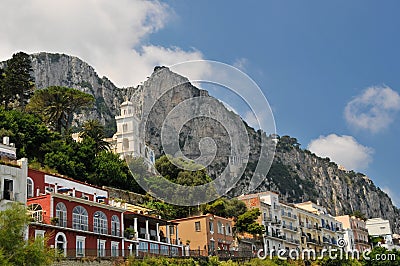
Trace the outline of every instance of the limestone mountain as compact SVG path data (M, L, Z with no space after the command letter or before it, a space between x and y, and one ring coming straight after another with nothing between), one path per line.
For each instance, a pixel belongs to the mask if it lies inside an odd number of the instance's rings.
M264 135L270 141L274 140L278 142L272 166L270 171L256 191L274 190L279 192L284 200L288 202L297 202L311 200L324 206L334 215L348 214L357 211L364 213L367 218L380 217L391 220L392 226L400 216L400 210L394 206L389 196L380 189L365 175L351 171L340 170L337 165L326 158L321 158L310 152L301 148L296 139L288 136L269 136L246 125L250 143L250 157L245 171L237 184L228 194L232 196L253 192L250 188L250 177L258 160L260 141ZM96 103L93 111L76 118L77 125L87 118L99 118L109 129L109 136L115 131L115 122L114 117L119 111L119 106L126 95L136 103L139 114L147 121L144 125L145 140L153 147L157 155L161 155L163 149L161 139L161 125L171 110L179 104L188 99L199 96L212 98L206 91L196 88L185 78L171 71L165 67L156 67L153 73L142 85L126 88L118 88L109 80L105 77L100 78L92 67L78 58L61 54L40 53L31 55L37 89L55 85L72 87L91 94L95 97ZM216 121L202 117L186 122L177 134L182 153L191 158L196 158L202 153L199 149L199 140L204 137L210 137L214 139L217 150L216 158L208 169L211 176L217 176L228 164L227 154L230 154L232 148L226 136L228 132ZM176 123L182 123L178 118ZM238 116L231 112L231 116ZM199 107L193 106L193 110Z

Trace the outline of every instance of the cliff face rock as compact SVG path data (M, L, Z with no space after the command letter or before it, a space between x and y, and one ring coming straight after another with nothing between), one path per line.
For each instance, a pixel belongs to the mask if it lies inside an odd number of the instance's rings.
M289 202L295 202L311 200L325 206L334 215L339 215L359 211L365 214L366 218L381 217L390 220L393 226L395 220L400 217L400 212L392 203L388 195L375 186L371 180L363 174L340 170L336 164L326 159L320 158L306 150L300 149L296 139L286 136L278 138L274 136L267 136L262 132L246 126L250 143L250 157L245 172L237 184L230 192L231 196L252 192L249 188L251 176L256 162L259 156L259 147L262 135L266 137L268 141L279 139L273 163L270 171L256 191L274 190L280 192L282 199ZM136 87L124 88L118 88L105 77L99 78L93 68L86 63L75 57L57 54L40 53L32 55L32 61L37 89L55 85L72 87L91 94L96 98L96 104L92 112L76 119L78 123L89 117L98 118L108 126L111 136L115 122L114 117L119 111L119 106L126 95L136 104L138 114L145 120L142 124L145 139L154 149L157 155L161 154L164 145L161 141L161 126L168 114L179 104L194 97L210 97L207 92L191 85L187 79L163 67L156 67L152 75L143 84ZM209 168L209 173L215 177L228 165L227 155L231 153L231 148L226 130L217 121L204 117L200 117L185 123L178 133L179 145L184 155L194 159L200 155L199 140L204 137L212 137L217 147L217 156ZM236 114L228 111L224 113L226 119L232 116L238 118ZM224 108L222 103L216 103L217 108ZM183 123L178 116L175 124ZM199 106L193 106L193 111L197 111Z
M74 125L79 125L81 121L89 119L98 119L105 124L109 131L107 135L111 135L115 129L115 121L114 117L118 112L120 103L123 101L123 89L118 88L110 81L105 77L100 78L92 67L83 61L76 57L70 56L63 54L38 53L31 55L32 66L34 71L35 84L37 89L41 89L51 86L64 86L76 89L95 96L95 104L93 110L78 117L74 120Z

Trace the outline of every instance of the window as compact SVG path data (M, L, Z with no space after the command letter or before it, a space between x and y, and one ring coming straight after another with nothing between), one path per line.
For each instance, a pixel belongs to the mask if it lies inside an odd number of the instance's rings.
M219 234L223 234L224 232L223 231L223 227L221 222L219 220L217 223L217 229Z
M169 254L169 250L168 246L164 245L160 245L160 254L164 255L168 255Z
M13 180L5 179L4 180L4 184L3 199L8 200L16 200L14 199L13 188Z
M88 231L88 214L86 210L86 209L81 206L76 206L73 210L73 228L76 229Z
M118 217L119 216L114 215L112 216L111 225L111 234L115 236L120 236L120 221Z
M148 250L148 243L146 242L139 242L139 246L138 248L140 252L147 252Z
M27 198L30 198L34 196L34 184L33 180L29 177L27 179Z
M111 245L111 255L112 257L116 257L119 256L119 242L113 242L112 240Z
M93 229L94 233L107 234L108 234L107 222L107 218L105 214L104 213L100 211L96 211L94 214L93 221Z
M175 230L174 226L170 226L169 229L170 227L170 235L173 235Z
M67 210L65 204L61 202L59 202L56 206L56 216L58 219L58 226L66 227L67 225Z
M201 229L200 222L198 221L196 222L195 223L195 229L196 231L200 231Z
M45 231L43 230L35 230L35 239L41 238L43 241L44 237Z
M32 217L35 222L42 222L43 220L43 211L41 205L37 204L32 204L30 205L29 205L28 209L31 214Z
M123 149L127 150L128 148L129 150L129 140L127 138L123 138Z
M55 240L56 249L60 255L66 256L66 237L64 233L60 232L58 232L55 238L56 242Z
M123 124L123 132L129 131L128 130L128 126L125 122L125 124Z
M85 237L81 236L76 236L76 256L79 257L84 257L85 255Z
M150 243L150 253L157 254L159 254L159 248L158 244L154 243Z
M104 257L105 255L105 246L106 240L102 240L98 239L97 244L98 253L98 257Z
M214 241L210 241L210 251L215 251L215 245Z
M214 230L214 225L213 221L209 221L209 224L210 232L212 232L213 234Z
M231 228L229 224L227 222L225 226L226 230L226 233L227 235L231 235Z

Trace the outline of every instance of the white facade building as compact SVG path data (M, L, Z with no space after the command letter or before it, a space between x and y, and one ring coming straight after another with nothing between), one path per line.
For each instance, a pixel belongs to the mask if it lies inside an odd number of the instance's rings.
M153 150L149 146L145 144L144 140L140 133L139 127L140 127L139 111L137 107L131 101L126 101L121 104L120 110L121 109L120 115L115 117L117 125L117 131L113 138L116 142L116 146L115 151L123 157L129 156L136 157L140 157L144 158L146 164L150 165L154 165L155 161L155 155Z
M16 202L20 202L26 205L27 178L28 166L28 162L26 158L15 161L16 157L16 150L13 146L8 143L8 136L3 139L3 144L0 144L0 163L0 173L0 210L4 210L7 206L8 203Z
M384 243L382 243L382 246L387 247L385 248L391 249L393 245L392 232L390 225L389 220L385 220L381 218L371 218L373 219L368 219L366 222L366 227L368 231L368 234L373 237L379 237L377 236L383 237L384 241Z

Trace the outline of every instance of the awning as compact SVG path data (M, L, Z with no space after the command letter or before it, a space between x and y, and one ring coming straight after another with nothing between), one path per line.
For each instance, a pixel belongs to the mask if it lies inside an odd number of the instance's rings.
M71 190L72 189L64 187L62 188L58 188L58 190L56 191L61 192L67 192Z

